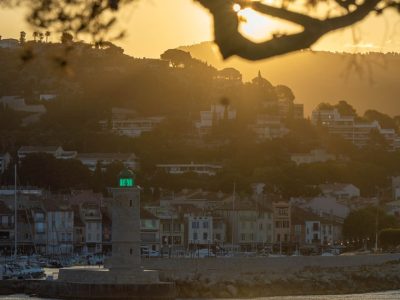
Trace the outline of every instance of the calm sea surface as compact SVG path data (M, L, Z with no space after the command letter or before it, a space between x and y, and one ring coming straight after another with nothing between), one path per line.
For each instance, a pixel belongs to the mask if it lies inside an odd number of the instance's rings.
M317 296L295 296L275 297L271 297L253 298L253 300L314 300L393 300L400 300L400 290L396 290L398 291L393 291L374 293L361 294L339 295L331 295L323 296L325 295ZM25 295L12 295L10 296L0 296L0 300L43 300L43 298L30 297ZM230 300L239 300L233 298Z

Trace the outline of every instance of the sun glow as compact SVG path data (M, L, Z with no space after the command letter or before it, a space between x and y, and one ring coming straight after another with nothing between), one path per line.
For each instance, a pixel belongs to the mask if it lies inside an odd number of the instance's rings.
M240 5L236 3L236 4L233 5L233 9L235 12L239 12L241 10L241 6Z
M240 21L239 28L239 32L244 36L250 40L256 42L262 42L272 38L274 34L293 33L301 30L301 27L288 22L284 22L276 18L269 17L254 10L250 8L245 8L243 9L239 9L237 12Z

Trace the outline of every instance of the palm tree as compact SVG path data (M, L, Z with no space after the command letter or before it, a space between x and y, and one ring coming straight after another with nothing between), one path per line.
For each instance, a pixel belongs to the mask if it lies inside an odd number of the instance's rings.
M49 38L51 34L50 31L46 31L45 34L46 39L46 43L48 43L48 38Z
M41 32L39 32L39 41L42 42L44 38L44 34Z
M34 30L33 35L34 41L36 42L37 37L38 39L39 33L40 32L35 31Z

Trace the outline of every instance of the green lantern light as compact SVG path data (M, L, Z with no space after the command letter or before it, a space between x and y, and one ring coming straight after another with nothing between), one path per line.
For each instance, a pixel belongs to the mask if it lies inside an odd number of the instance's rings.
M119 178L119 187L127 188L135 186L134 173L128 169L125 169L120 173Z

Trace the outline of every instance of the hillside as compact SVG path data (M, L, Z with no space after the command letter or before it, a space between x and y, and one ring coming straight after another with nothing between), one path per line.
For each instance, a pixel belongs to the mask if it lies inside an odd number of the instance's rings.
M244 80L249 80L255 76L259 70L273 85L283 83L291 87L296 97L296 101L305 104L305 114L309 114L315 106L322 102L336 102L340 100L345 100L352 104L361 115L367 109L375 109L394 116L400 114L400 105L398 104L400 92L400 55L375 53L365 54L342 54L336 53L304 51L268 60L256 62L250 62L237 58L232 58L224 62L221 58L215 45L209 41L196 45L180 47L180 49L188 51L195 57L209 63L218 68L233 67L239 70L243 75Z

